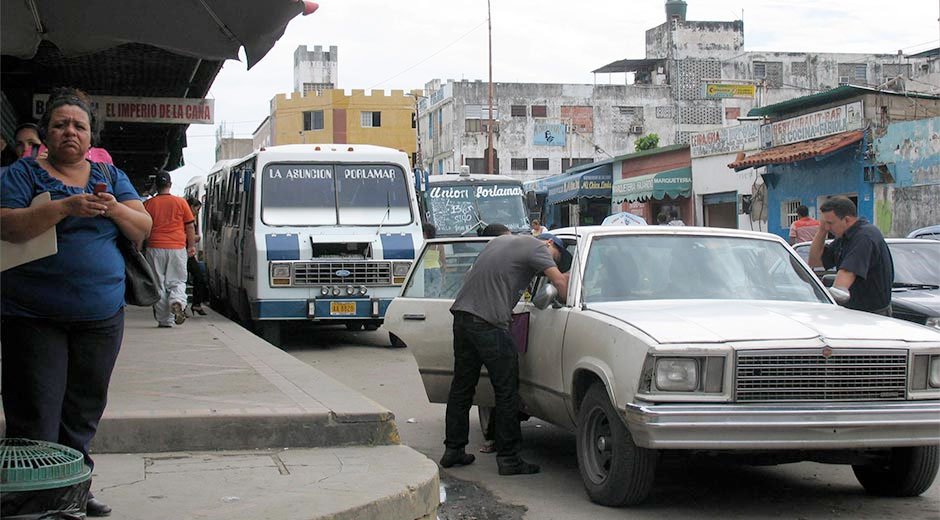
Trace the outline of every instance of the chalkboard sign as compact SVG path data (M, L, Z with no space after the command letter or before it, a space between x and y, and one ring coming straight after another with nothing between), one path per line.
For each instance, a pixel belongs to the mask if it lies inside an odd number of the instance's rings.
M474 206L472 187L468 186L454 187L449 186L445 187L432 187L425 193L427 209L430 214L431 223L435 225L438 236L460 236L470 228L477 224L478 220Z

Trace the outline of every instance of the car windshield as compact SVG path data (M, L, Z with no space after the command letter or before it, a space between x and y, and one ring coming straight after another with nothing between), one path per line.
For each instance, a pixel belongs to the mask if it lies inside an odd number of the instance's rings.
M411 223L412 219L406 178L401 168L395 165L379 164L272 164L265 167L262 179L262 220L269 225L398 225Z
M783 244L768 240L734 237L683 235L599 236L592 241L583 276L583 298L586 303L617 301L675 299L733 299L811 302L829 302L812 273L808 272Z
M496 223L506 225L512 232L523 232L528 230L527 212L525 207L522 188L517 184L497 183L474 184L464 183L457 185L434 185L424 194L429 218L436 228L437 237L466 235L468 230L478 225Z
M940 285L940 242L926 240L922 243L903 242L899 243L888 243L894 265L895 275L894 284L919 284Z

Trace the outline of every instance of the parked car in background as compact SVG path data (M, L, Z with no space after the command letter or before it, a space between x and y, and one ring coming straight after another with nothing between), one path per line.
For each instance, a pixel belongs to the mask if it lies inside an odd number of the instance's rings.
M891 253L895 270L895 276L891 304L893 317L917 323L940 330L940 240L908 239L898 238L885 239ZM808 259L811 242L804 242L793 246L804 260ZM834 278L836 271L827 271L820 268L815 271L829 285Z
M911 232L907 236L907 238L920 238L936 240L940 241L940 225L936 225L932 226L929 226L917 229Z
M579 470L589 499L609 507L642 503L653 484L660 453L667 451L706 451L729 460L760 464L779 464L806 460L851 465L859 482L871 495L914 496L928 490L937 473L940 457L940 330L839 307L805 263L776 235L729 229L658 226L593 226L553 230L573 251L569 290L564 305L553 298L554 288L538 275L529 289L534 298L517 303L513 333L519 348L521 412L574 431ZM467 267L444 268L445 284L426 283L421 260L417 260L402 293L387 309L385 326L412 349L430 402L445 403L453 375L452 318L449 309ZM428 240L424 251L459 242L464 252L482 252L488 237ZM474 402L483 410L494 406L492 388L484 372Z

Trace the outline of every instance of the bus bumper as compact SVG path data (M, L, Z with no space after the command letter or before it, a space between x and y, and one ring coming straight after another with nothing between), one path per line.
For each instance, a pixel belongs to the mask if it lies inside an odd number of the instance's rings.
M300 300L277 300L255 301L251 302L251 312L253 320L299 320L322 321L374 320L383 318L393 298L317 298Z

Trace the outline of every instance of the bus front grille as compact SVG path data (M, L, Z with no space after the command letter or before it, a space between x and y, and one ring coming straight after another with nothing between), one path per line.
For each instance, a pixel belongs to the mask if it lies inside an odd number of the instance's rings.
M293 267L293 286L342 285L392 285L392 273L391 262L381 262L363 261L361 262L294 262Z

